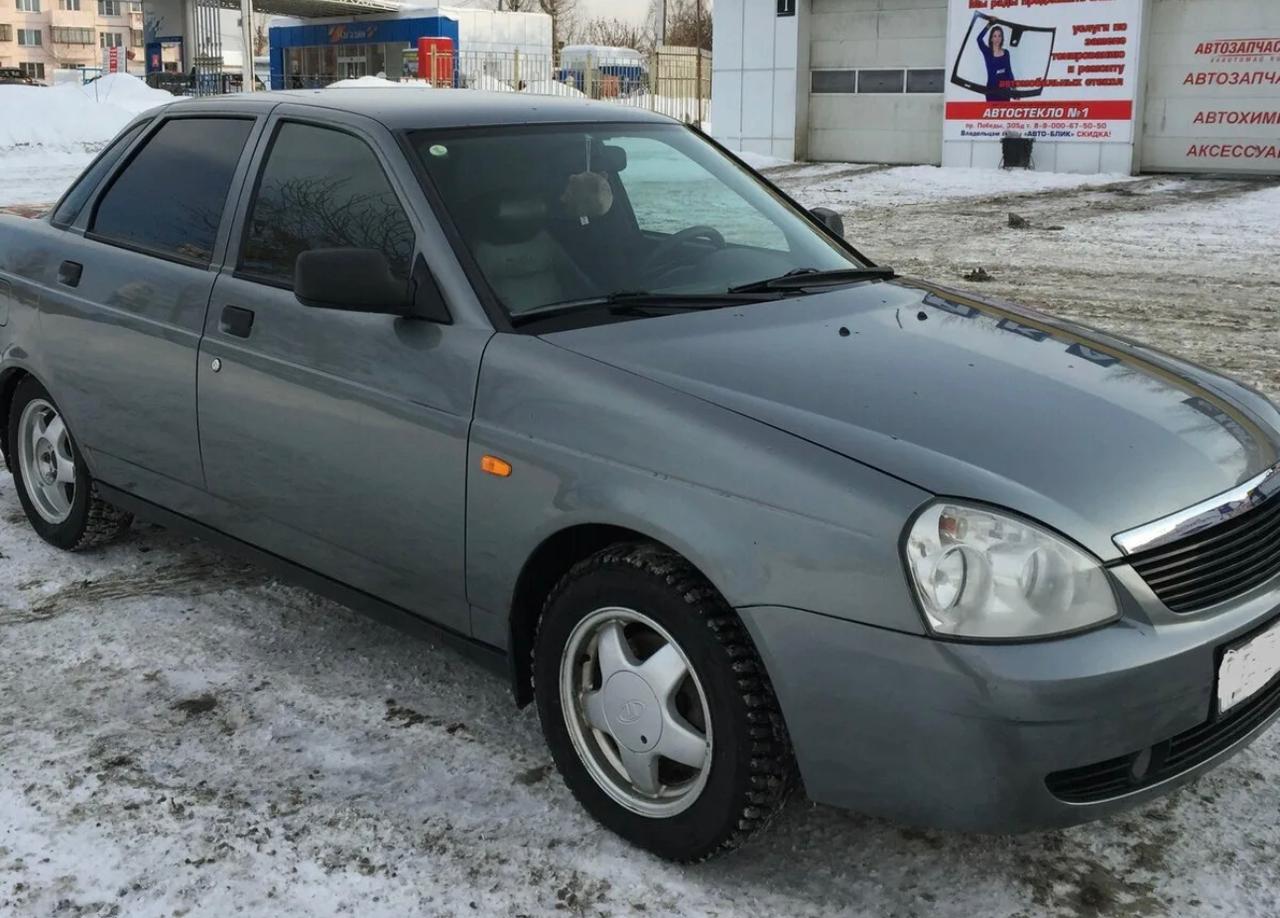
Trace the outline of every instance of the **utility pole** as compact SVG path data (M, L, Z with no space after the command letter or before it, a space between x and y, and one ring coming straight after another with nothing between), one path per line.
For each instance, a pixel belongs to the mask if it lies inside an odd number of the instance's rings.
M242 92L255 92L253 24L253 5L252 0L240 0L242 41L244 45L242 65Z

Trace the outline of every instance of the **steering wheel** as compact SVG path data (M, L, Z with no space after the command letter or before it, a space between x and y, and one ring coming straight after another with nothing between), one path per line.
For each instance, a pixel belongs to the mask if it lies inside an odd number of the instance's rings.
M726 242L722 234L713 227L705 225L695 225L679 231L659 243L645 260L641 268L641 272L647 272L661 267L675 250L694 240L704 240L710 242L715 249L724 249Z

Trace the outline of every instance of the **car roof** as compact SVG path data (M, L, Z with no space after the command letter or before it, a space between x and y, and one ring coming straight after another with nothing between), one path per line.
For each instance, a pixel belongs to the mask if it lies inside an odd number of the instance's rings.
M476 90L438 89L410 85L402 87L338 88L263 92L209 97L177 102L165 108L172 112L196 110L205 105L244 107L256 111L267 110L283 103L355 113L374 119L394 130L558 123L629 122L671 124L674 119L637 107L623 104L518 92L491 92Z

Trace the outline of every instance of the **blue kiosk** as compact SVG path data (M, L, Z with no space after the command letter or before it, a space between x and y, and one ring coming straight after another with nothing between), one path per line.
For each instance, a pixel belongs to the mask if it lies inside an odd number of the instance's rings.
M449 38L457 50L459 39L459 22L445 15L414 16L389 14L338 20L313 21L303 25L271 27L269 31L269 50L271 89L286 89L321 87L338 80L380 75L393 80L416 75L417 45L418 38Z

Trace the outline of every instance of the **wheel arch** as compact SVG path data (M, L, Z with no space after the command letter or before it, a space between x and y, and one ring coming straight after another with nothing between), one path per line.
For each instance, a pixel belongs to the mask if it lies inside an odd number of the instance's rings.
M8 429L10 408L18 386L22 379L33 374L21 366L12 366L0 370L0 452L3 456L6 468L10 468L9 461Z
M533 701L532 654L537 627L545 600L563 576L579 562L612 545L631 542L651 543L680 556L706 576L694 559L662 539L626 526L612 524L578 523L561 529L545 538L526 559L517 578L510 607L508 644L515 701L522 708Z

